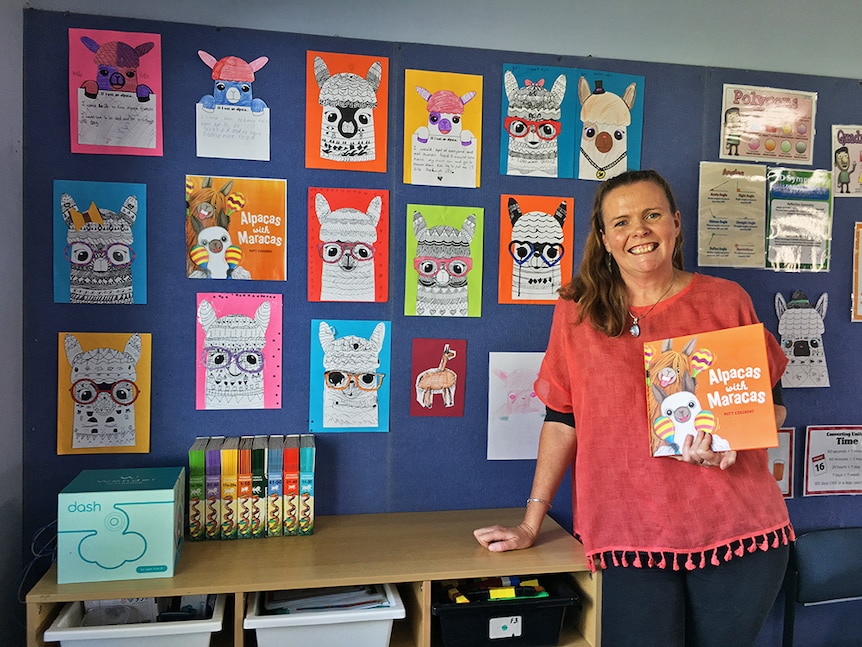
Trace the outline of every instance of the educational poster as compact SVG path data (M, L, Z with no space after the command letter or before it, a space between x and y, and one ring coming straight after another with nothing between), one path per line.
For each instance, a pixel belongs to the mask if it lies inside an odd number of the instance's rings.
M856 222L854 226L853 278L852 308L851 317L851 322L857 322L862 321L862 254L859 253L862 248L862 222Z
M459 417L464 416L464 405L466 378L466 358L467 340L443 338L431 339L413 338L412 348L411 377L415 389L410 402L410 416Z
M762 165L702 161L700 165L698 221L698 265L708 267L765 268L766 211L766 167Z
M389 432L391 356L391 323L385 321L331 320L312 320L309 391L309 432Z
M308 191L308 301L386 302L388 298L389 262L389 194L388 190L322 188L310 187Z
M407 204L407 216L405 297L404 312L406 316L464 317L481 317L484 209L476 207L462 207Z
M581 132L579 144L578 179L601 181L619 175L627 170L640 170L643 127L644 77L607 72L579 70L577 90L580 107L580 120Z
M404 140L404 184L475 188L480 185L483 85L482 76L406 69L405 74Z
M195 370L196 382L195 398L197 410L258 409L279 409L282 405L282 294L199 293L197 297L196 320Z
M186 175L186 265L188 277L196 279L233 279L286 281L287 241L286 180Z
M833 197L862 197L862 125L832 125Z
M98 304L147 304L147 216L146 185L142 184L63 180L53 180L53 243L54 299L55 303Z
M490 352L489 358L488 429L488 439L487 460L537 459L539 436L544 419L546 408L533 389L545 352Z
M797 290L792 293L790 301L786 301L783 294L775 293L775 309L778 320L779 340L789 362L781 381L783 388L822 387L829 387L830 383L823 340L825 329L825 317L828 305L828 293L822 293L814 306L802 290Z
M767 449L769 467L781 491L785 498L793 498L793 441L795 429L783 427L778 429L778 446Z
M58 335L57 410L57 454L146 453L150 452L150 418L152 341L150 333L122 333L62 332Z
M500 241L498 284L498 303L553 304L564 281L568 282L572 275L574 256L572 252L574 239L574 199L570 197L528 196L503 194L501 198Z
M386 173L387 162L389 63L388 58L325 52L308 51L306 69L306 145L306 168L335 169Z
M827 426L814 426L807 426L806 433L804 488L804 496L848 494L862 494L862 427L849 425Z
M205 50L198 50L198 56L211 72L212 94L204 94L196 105L196 153L198 157L259 160L270 161L270 112L266 102L254 93L261 89L255 83L256 75L268 62L267 56L260 56L250 61L234 55L217 58ZM264 84L264 90L273 84Z
M565 68L506 64L503 68L503 81L500 150L500 173L504 175L569 178L574 178L575 136L578 132L576 117L579 106L574 86L577 78L574 70Z
M778 167L769 167L767 171L768 218L767 233L767 267L776 270L797 272L801 271L824 272L829 270L832 218L831 172L826 170L803 170Z
M724 83L723 90L719 158L793 164L811 164L812 160L817 93Z
M161 39L159 34L136 33L74 28L69 30L69 102L71 149L73 153L111 154L158 156L163 155L162 108Z

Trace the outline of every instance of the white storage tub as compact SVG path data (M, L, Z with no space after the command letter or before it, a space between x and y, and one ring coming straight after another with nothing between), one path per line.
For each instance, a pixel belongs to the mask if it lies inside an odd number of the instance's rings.
M367 609L320 611L291 614L266 614L263 604L264 593L255 593L251 598L243 625L245 629L255 629L258 647L283 647L287 645L312 645L316 647L388 647L390 638L393 620L405 618L405 610L395 585L383 584L390 606Z
M81 626L83 615L83 604L79 602L67 603L53 623L44 633L44 642L59 642L64 647L111 647L121 644L125 647L206 647L210 645L211 634L222 630L226 596L218 594L211 619L101 626Z

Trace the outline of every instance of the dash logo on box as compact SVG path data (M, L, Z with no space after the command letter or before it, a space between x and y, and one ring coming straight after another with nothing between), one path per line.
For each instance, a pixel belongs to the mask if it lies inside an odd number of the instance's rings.
M67 506L68 513L78 513L101 512L102 508L101 504L96 501L89 503L81 503L74 501Z

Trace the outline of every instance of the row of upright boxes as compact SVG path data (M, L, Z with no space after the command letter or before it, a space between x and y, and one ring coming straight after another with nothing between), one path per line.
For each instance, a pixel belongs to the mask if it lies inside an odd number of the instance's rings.
M189 539L193 541L224 539L242 539L289 535L308 535L314 532L314 482L316 445L313 433L285 435L226 437L222 436L198 437L189 449Z

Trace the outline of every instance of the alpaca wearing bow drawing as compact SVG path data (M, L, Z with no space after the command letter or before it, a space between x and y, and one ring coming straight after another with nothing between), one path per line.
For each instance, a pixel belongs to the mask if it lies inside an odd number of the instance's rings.
M775 309L779 320L778 331L781 338L781 345L789 361L788 366L782 377L782 387L828 387L830 383L822 336L825 331L824 322L828 304L828 294L824 292L813 306L804 292L797 290L792 293L791 301L787 303L781 293L775 293Z
M362 162L374 160L376 156L374 125L374 109L377 105L377 92L382 76L382 66L377 60L371 65L365 78L349 72L343 72L332 75L323 59L317 55L314 59L314 75L320 89L318 101L323 108L320 142L320 156L325 159L347 162Z
M534 82L525 79L525 86L520 89L513 73L507 69L504 74L504 86L508 103L507 115L504 120L504 128L509 135L507 169L507 175L532 175L552 177L558 177L558 136L561 130L561 107L566 91L566 77L563 73L558 76L550 90L544 87L544 79Z
M379 418L378 391L382 385L385 375L378 372L385 333L385 323L377 323L369 339L354 334L336 338L336 329L325 322L320 322L318 336L323 352L324 383L323 400L323 427L377 427Z
M508 203L509 216L512 226L512 234L508 249L514 263L512 277L512 299L555 299L561 284L561 272L560 261L564 254L563 239L563 226L567 213L566 201L562 201L552 216L544 211L531 211L523 214L516 198L510 197Z
M695 394L696 380L687 373L681 375L681 390L668 395L659 385L651 384L654 399L659 403L660 416L653 423L654 433L667 443L655 450L654 456L680 455L685 436L695 436L699 430L711 435L711 449L715 452L730 450L730 445L726 440L714 432L717 427L715 415L710 410L704 410Z
M415 383L416 393L416 398L420 405L431 410L433 403L434 394L440 394L445 407L453 407L457 380L457 374L451 369L447 368L447 363L456 356L456 351L450 348L450 344L445 344L440 363L438 367L425 370L418 375Z
M318 193L315 197L315 210L320 226L318 251L322 260L320 301L354 301L371 302L375 300L375 265L374 260L375 244L378 238L377 227L381 214L382 200L378 195L373 198L364 213L352 207L345 207L333 211L325 197Z
M469 297L468 288L468 274L472 268L472 260L470 256L470 245L476 230L476 217L472 213L466 218L460 230L448 225L427 226L424 216L417 211L412 219L417 243L414 267L418 274L416 314L435 316L468 316Z
M581 107L580 118L583 124L580 152L579 179L594 179L602 180L616 176L627 170L627 129L631 122L631 109L634 104L636 93L636 86L634 82L628 86L621 97L604 89L602 80L595 80L595 89L591 92L589 84L583 76L579 78L578 91Z
M71 386L69 391L73 400L74 409L72 443L72 448L119 446L134 446L136 442L135 410L134 403L138 396L136 365L141 355L142 343L139 333L130 336L123 351L105 347L84 351L78 339L73 334L66 334L64 340L65 353L71 368Z

